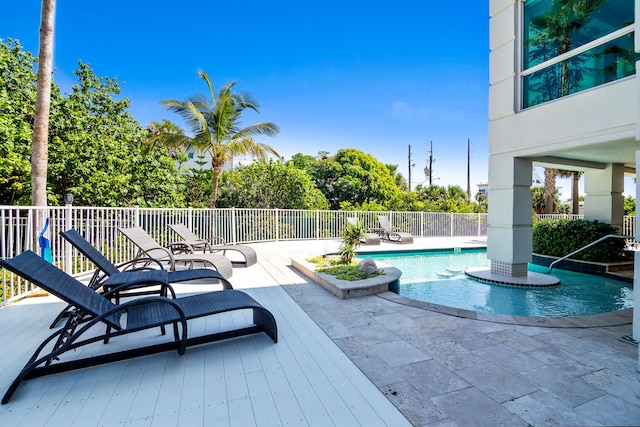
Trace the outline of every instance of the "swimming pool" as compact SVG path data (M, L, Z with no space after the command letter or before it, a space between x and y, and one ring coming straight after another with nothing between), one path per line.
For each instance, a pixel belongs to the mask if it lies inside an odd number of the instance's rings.
M552 275L561 280L560 286L549 288L522 288L482 283L468 278L464 274L465 269L471 267L490 267L490 262L486 257L486 250L460 250L390 253L369 253L359 255L370 257L400 269L403 275L395 292L405 297L437 304L468 310L500 314L524 316L551 317L583 316L603 313L632 307L633 290L630 284L612 279L555 269ZM547 268L529 263L529 270L540 273L547 273Z

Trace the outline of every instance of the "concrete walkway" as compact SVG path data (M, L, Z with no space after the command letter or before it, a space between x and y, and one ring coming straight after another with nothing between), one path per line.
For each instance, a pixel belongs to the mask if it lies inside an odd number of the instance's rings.
M564 327L528 326L453 316L404 304L392 294L340 300L316 284L307 280L290 268L289 258L310 256L336 251L338 241L256 243L261 264L268 272L398 409L416 426L511 426L640 425L640 374L638 370L638 348L617 339L631 333L630 315L620 326L589 327L589 317L582 324L568 323ZM479 239L417 239L414 245L381 244L380 250L477 245Z

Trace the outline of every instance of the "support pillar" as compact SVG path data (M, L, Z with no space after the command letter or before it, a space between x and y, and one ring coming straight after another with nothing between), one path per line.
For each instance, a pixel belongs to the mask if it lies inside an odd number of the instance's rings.
M532 162L524 158L517 158L507 155L492 155L489 159L489 197L487 255L491 262L491 274L513 277L527 276L527 267L532 258L532 196L531 192Z
M623 229L624 201L623 193L624 189L624 166L621 164L608 164L605 169L589 169L585 171L585 188L584 219L592 221L598 221L610 224L621 231Z
M634 286L633 293L634 291L633 306L634 307L633 314L632 335L635 341L640 341L640 286L638 285L640 282L640 251L636 251L634 255ZM636 218L635 239L640 242L640 228L637 223L638 219L638 215L637 213L640 208L640 189L636 184ZM638 172L638 165L640 165L640 151L636 151L636 176ZM638 346L638 369L640 372L640 346Z

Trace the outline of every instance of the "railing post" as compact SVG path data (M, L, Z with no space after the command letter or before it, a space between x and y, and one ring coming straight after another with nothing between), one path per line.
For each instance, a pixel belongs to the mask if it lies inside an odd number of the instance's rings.
M188 207L188 211L187 216L188 214L187 221L187 222L189 229L193 230L193 209L190 205L190 207Z
M134 209L134 227L139 227L140 225L140 216L139 218L140 212L139 214L140 209L139 206L135 206Z
M237 240L237 233L238 235L236 228L237 224L236 217L236 208L232 206L231 211L232 215L231 216L232 225L231 230L232 228L232 244L236 244Z
M279 227L278 208L275 208L274 216L275 220L275 240L278 241L279 241Z
M316 216L316 240L320 240L320 210L318 209L317 208L315 212Z
M64 270L67 274L72 275L72 245L65 239L61 239L64 240L65 250ZM73 206L71 202L65 205L65 231L73 228L72 218L73 212Z
M450 237L453 237L454 235L454 215L452 211L450 214Z

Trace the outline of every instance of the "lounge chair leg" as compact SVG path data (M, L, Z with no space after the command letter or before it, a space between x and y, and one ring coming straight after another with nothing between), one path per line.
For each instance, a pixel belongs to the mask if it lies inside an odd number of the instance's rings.
M254 324L260 326L265 333L276 343L278 339L277 334L277 327L275 319L271 312L262 307L253 308L253 320Z
M58 323L64 319L69 317L70 313L69 311L71 307L70 305L67 305L67 307L59 313L55 319L54 319L49 328L54 329Z

